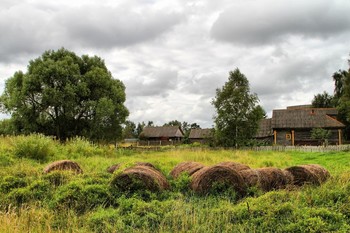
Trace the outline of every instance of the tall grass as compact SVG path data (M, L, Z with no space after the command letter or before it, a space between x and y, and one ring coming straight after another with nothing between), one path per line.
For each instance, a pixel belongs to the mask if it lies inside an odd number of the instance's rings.
M221 150L216 151L204 150L174 150L154 152L137 152L118 150L112 147L95 145L81 138L75 139L64 144L59 143L38 135L32 135L25 137L0 137L0 232L152 232L350 232L350 154L343 152L319 153L285 152L260 152ZM168 174L175 165L183 161L195 161L210 165L225 161L234 161L246 164L253 168L269 166L284 168L294 165L316 163L327 168L333 177L320 187L311 186L268 192L253 190L248 198L236 200L229 193L217 193L204 196L197 196L188 189L189 178L185 176L177 180L172 180ZM163 193L137 193L129 195L112 190L109 184L114 176L106 172L106 168L113 164L120 163L125 167L139 161L150 162L157 166L168 178L173 188ZM85 174L76 175L68 172L56 172L49 174L43 174L43 169L47 163L59 159L70 159L79 162ZM42 154L37 158L35 151Z

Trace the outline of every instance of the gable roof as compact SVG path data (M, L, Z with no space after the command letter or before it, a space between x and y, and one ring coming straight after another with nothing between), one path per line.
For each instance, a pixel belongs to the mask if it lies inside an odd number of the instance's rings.
M189 136L190 139L204 139L210 137L212 133L212 129L191 129Z
M342 128L346 126L334 118L329 115L333 116L337 115L337 110L333 108L301 108L299 109L293 109L273 110L273 114L272 119L271 126L273 129L280 128Z
M255 138L262 138L269 137L273 135L273 131L271 126L272 120L271 118L267 119L262 119L259 123L259 127L257 132L255 136Z
M180 127L178 126L164 126L160 127L145 127L140 135L140 137L152 138L171 137L184 137L184 135Z

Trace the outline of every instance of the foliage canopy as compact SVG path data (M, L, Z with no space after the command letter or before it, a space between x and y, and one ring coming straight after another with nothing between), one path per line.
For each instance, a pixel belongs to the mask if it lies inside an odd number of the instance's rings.
M222 88L218 88L216 91L216 95L212 102L212 103L216 109L216 115L214 119L216 127L216 136L219 144L225 146L244 146L253 138L258 128L259 121L265 116L265 112L260 105L257 105L259 100L256 94L250 93L249 80L237 68L229 73L229 78Z
M41 57L30 61L27 72L17 71L6 83L5 90L0 99L5 111L11 114L14 125L19 133L27 133L36 132L55 136L61 140L76 136L83 136L95 140L111 140L121 136L121 125L128 115L128 109L124 106L125 98L125 87L121 81L113 78L102 59L96 56L91 57L87 55L79 56L72 52L62 48L56 51L50 50L43 53Z

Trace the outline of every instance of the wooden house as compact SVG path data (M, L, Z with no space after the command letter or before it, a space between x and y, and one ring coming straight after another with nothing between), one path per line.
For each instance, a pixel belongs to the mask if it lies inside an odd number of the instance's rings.
M213 129L191 129L189 136L189 139L191 143L197 142L202 143L207 143L213 136Z
M144 128L140 135L140 138L151 141L182 141L184 134L182 130L179 126L164 126L160 127L144 127Z
M255 134L255 139L259 140L260 141L265 143L263 144L272 144L273 140L273 130L271 126L272 121L271 117L270 119L262 119L259 123L259 129L256 135Z
M318 145L319 141L311 138L311 131L315 128L322 128L330 131L331 133L328 144L339 145L342 143L342 130L345 126L344 124L337 120L337 109L333 108L291 107L286 108L288 109L273 110L272 119L265 119L260 123L260 127L256 136L257 140L265 137L272 141L273 144L290 146L299 145Z

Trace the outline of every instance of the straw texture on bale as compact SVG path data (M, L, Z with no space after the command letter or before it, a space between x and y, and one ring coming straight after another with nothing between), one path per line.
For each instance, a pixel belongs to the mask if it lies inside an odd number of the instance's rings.
M125 170L117 176L112 180L111 185L118 187L122 191L130 191L130 192L147 190L152 191L161 191L169 188L169 184L164 175L157 170L152 168L148 166L135 166Z
M259 186L260 182L260 178L259 174L256 170L252 169L248 169L239 172L243 179L247 187L252 187Z
M323 183L328 180L328 179L330 176L330 174L328 170L327 170L323 167L317 164L311 164L307 165L301 165L306 167L315 173L318 177L321 183Z
M302 165L290 167L285 169L291 173L293 177L293 184L299 186L303 186L301 185L308 184L319 185L327 180L330 176L329 172L325 169L319 165L311 164L313 165Z
M121 165L122 164L115 164L107 168L107 172L112 173L114 173L114 171L119 169Z
M244 164L239 163L230 161L226 161L228 162L222 162L216 165L226 166L230 168L236 170L234 171L240 172L245 170L249 170L250 168L250 167Z
M269 167L265 167L267 168L260 168L255 170L257 171L259 178L259 186L262 190L267 191L275 190L284 188L286 187L288 182L284 172L281 169Z
M154 169L158 170L154 165L148 162L136 162L135 166L145 166L150 167Z
M283 169L282 171L286 179L286 185L288 186L293 185L293 177L292 173L287 170Z
M201 169L205 167L203 164L197 162L193 162L189 161L188 162L184 162L180 163L176 166L174 167L170 173L170 175L174 178L178 178L181 174L186 172L190 176L191 176Z
M69 160L59 160L61 161L56 161L52 163L47 165L44 169L44 173L49 173L53 171L60 170L66 170L74 172L80 174L78 173L83 173L83 171L80 166L76 162Z
M210 192L216 184L221 184L234 189L238 196L244 196L246 189L243 179L239 173L229 167L221 165L215 165L210 167L205 167L200 170L194 174L193 173L191 184L190 186L192 190L199 194L206 194Z

